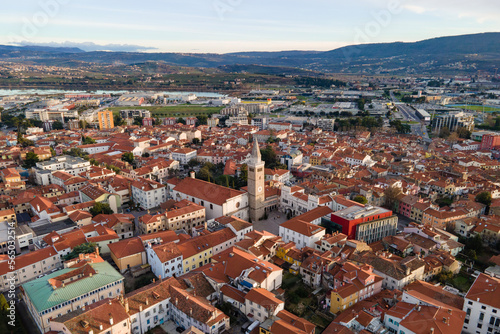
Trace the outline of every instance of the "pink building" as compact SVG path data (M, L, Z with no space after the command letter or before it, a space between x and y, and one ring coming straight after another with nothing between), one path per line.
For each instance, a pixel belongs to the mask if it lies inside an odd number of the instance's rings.
M186 125L193 126L195 126L197 121L197 118L193 117L190 117L185 119L186 123Z
M168 118L163 118L163 124L166 125L175 125L177 123L177 119L173 117L166 117Z
M414 205L418 202L424 201L416 196L411 195L407 195L403 197L402 197L399 202L398 213L399 213L406 217L410 218L412 209Z
M152 118L143 118L142 122L143 126L153 126L154 123L154 119Z

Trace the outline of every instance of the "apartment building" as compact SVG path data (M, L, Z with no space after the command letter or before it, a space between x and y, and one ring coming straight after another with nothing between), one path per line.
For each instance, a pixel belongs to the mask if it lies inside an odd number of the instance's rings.
M163 230L171 230L173 231L183 229L190 232L192 228L198 227L203 225L205 221L205 207L196 204L187 200L183 200L176 203L168 210L165 213L152 216L150 215L144 215L139 220L139 227L142 234L148 234Z
M466 313L465 320L463 327L463 332L468 333L478 333L480 334L495 333L500 331L500 279L489 276L485 274L481 273L475 280L465 297L463 309Z
M196 159L197 155L197 151L193 149L187 148L181 148L177 149L172 150L172 159L177 161L180 163L179 164L183 165L187 164L190 160L195 159Z
M382 290L382 284L383 278L373 272L373 267L367 265L359 266L347 261L346 263L338 265L328 272L330 279L328 280L332 289L330 299L330 312L335 314L342 311L367 298L378 293Z
M276 298L274 294L267 290L262 288L254 288L249 291L245 296L245 304L246 312L250 320L256 321L263 322L268 318L275 317L280 311L284 310L285 302L277 298Z
M84 333L103 334L107 333L120 334L127 334L131 333L131 319L125 308L121 306L119 299L106 298L93 304L65 314L57 318L50 320L50 328L51 332L62 333Z
M12 270L9 264L8 258L2 259L0 263L0 291L8 291L11 285L18 286L25 283L56 270L62 267L61 259L57 251L51 246L48 247L33 251L16 257L14 267L16 269Z
M28 309L39 330L43 333L50 331L50 320L95 303L106 298L115 298L124 292L123 277L109 264L103 260L96 252L86 257L81 257L70 266L22 285L22 293Z
M225 228L221 230L207 234L201 235L178 243L178 247L182 254L183 258L183 272L186 273L194 270L211 262L211 257L224 251L234 246L236 242L236 234L228 228Z
M51 176L53 172L58 171L63 171L75 176L83 174L90 169L90 162L82 158L64 155L53 157L46 161L36 163L36 167L35 174L36 183L40 185L47 185L51 183Z
M460 311L454 311L445 306L423 305L415 305L400 301L393 307L386 311L384 318L384 326L392 333L418 334L421 333L446 334L460 334L462 330L462 326L464 319L464 314Z
M192 295L187 291L172 285L170 287L171 316L173 321L184 328L188 328L192 326L200 330L204 333L213 334L219 334L230 328L229 317L220 310L208 303L205 298Z
M175 242L171 242L169 243L151 246L148 245L146 248L148 262L151 266L152 271L157 277L161 277L165 278L175 276L179 276L184 273L183 268L183 255Z
M282 237L285 243L294 242L299 249L306 247L314 248L316 243L321 240L324 236L326 232L325 228L299 219L300 216L288 221L282 223L279 227L279 236Z
M161 203L165 202L167 199L167 187L160 183L147 179L140 179L132 182L131 188L132 192L132 199L137 203L144 209L149 209L159 207Z
M103 110L105 111L100 111L96 114L98 114L98 118L99 128L101 130L106 129L110 129L114 128L114 125L113 112L108 110Z
M211 264L206 265L201 269L207 277L215 276L220 278L221 274L229 279L232 285L243 291L248 291L253 288L262 288L271 291L280 288L282 283L282 276L283 270L275 265L267 261L258 259L252 255L235 247L232 247L219 254L215 255L211 258Z

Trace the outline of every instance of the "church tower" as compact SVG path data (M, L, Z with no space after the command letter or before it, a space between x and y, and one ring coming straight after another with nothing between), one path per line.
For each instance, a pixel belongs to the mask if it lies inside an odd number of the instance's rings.
M260 149L256 138L254 138L252 153L252 155L247 165L248 167L248 192L250 212L250 218L253 222L257 221L263 217L265 212L264 204L265 200L265 174L264 169L265 163L261 159Z

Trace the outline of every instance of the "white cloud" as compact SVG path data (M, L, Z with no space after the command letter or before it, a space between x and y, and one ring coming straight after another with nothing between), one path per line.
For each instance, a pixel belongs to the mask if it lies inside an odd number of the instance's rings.
M412 5L405 5L402 7L410 11L418 14L422 14L426 12L428 10L425 8L420 6Z
M457 1L455 0L419 0L418 5L408 4L406 0L402 0L403 7L409 11L418 14L426 14L430 12L435 16L457 18L461 19L468 18L473 19L479 23L492 22L499 22L500 2L496 0Z

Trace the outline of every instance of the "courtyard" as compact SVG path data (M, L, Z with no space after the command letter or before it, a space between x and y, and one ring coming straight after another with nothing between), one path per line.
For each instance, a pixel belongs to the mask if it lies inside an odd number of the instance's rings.
M279 225L288 220L287 219L286 214L281 212L277 210L272 210L274 211L267 212L267 219L262 220L254 222L252 222L255 230L261 231L265 230L276 235L279 235Z

